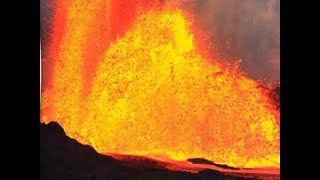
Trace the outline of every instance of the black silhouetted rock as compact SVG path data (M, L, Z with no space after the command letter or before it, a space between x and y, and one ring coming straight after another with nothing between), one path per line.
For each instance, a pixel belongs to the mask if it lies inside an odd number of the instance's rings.
M195 164L206 164L213 165L219 167L221 167L225 169L229 169L238 170L239 168L230 167L230 166L223 164L218 164L208 160L201 158L190 158L187 160Z
M136 179L146 179L159 180L165 179L169 180L178 179L222 179L226 180L241 179L245 179L245 178L226 175L218 171L210 170L205 170L198 173L193 173L174 171L166 169L160 162L141 157L128 157L123 160L119 160L97 153L92 147L81 144L75 140L68 137L60 126L54 122L47 124L40 124L40 180L74 180L78 179L83 180Z

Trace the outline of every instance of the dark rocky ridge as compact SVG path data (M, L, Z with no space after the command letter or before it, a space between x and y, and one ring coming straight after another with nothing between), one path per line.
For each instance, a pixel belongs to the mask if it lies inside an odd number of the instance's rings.
M239 168L230 167L230 166L223 164L218 164L208 160L201 158L190 158L187 160L195 164L206 164L213 165L219 167L221 167L225 169L229 169L238 170Z
M129 162L114 159L114 158L97 153L92 147L80 144L79 142L66 136L64 131L56 122L52 122L46 125L41 123L40 127L40 180L62 180L66 179L71 180L79 179L94 180L119 179L218 179L230 180L243 179L250 179L228 175L226 175L218 171L210 170L204 170L197 173L192 173L168 170L159 162L141 158L136 161L131 159Z

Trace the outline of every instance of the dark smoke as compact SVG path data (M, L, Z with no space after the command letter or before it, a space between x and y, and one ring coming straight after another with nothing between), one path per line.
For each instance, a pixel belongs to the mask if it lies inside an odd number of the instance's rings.
M251 77L261 81L264 83L271 83L280 79L280 0L197 0L193 1L187 0L180 0L182 7L190 7L190 3L194 7L192 8L196 16L196 23L209 34L213 43L212 51L217 53L224 60L233 61L241 59L241 68Z

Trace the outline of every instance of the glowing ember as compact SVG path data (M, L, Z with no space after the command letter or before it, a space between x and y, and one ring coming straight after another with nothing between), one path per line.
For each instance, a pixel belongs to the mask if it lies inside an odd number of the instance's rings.
M177 8L162 6L158 3L151 4L147 1L139 3L127 0L125 4L105 1L91 1L70 0L58 2L56 8L56 15L54 19L50 50L52 64L48 86L43 88L41 106L41 122L56 121L62 126L68 135L82 143L91 145L99 152L142 155L164 155L176 160L184 160L195 157L200 157L219 163L240 167L279 167L280 158L279 139L279 112L273 104L266 91L258 87L258 83L240 73L237 67L227 68L218 64L216 60L205 58L200 47L195 45L194 32L190 30L191 22L185 18L185 13Z

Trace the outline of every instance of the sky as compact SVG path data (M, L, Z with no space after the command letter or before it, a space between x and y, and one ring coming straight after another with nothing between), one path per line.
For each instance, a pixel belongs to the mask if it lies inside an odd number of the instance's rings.
M196 22L200 28L204 29L209 35L213 44L212 51L218 54L223 61L236 61L241 59L241 69L249 76L264 83L270 83L280 80L280 0L195 0L193 7L194 13L196 16ZM191 0L180 0L181 6L186 8L190 4Z

